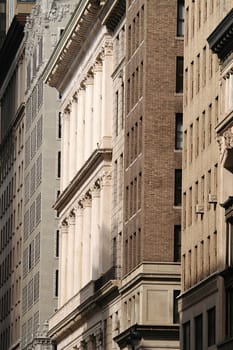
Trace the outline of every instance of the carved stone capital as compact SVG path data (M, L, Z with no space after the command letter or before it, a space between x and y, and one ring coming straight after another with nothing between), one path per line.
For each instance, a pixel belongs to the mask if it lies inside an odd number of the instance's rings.
M84 83L85 86L89 85L93 85L94 81L93 77L93 73L91 72L89 73L88 73L83 83Z
M220 157L220 161L224 161L223 160L227 151L233 148L233 127L232 127L228 129L223 133L224 134L217 137L217 141L219 148Z
M69 215L69 223L70 225L74 225L75 223L75 211L77 211L73 208Z
M94 184L91 190L92 196L93 197L99 197L100 195L100 181L98 178Z
M61 226L61 230L62 234L67 234L68 232L68 219L66 218L62 221Z
M225 148L228 149L229 149L233 148L233 127L228 129L223 133L223 135L225 144Z
M102 59L101 61L100 59L96 61L93 66L93 72L94 74L100 72L102 72Z
M110 171L104 171L101 177L100 181L101 187L104 186L111 186L112 180L111 182L112 178L112 172Z
M105 59L103 58L107 56L112 56L113 54L113 43L111 39L107 39L104 43L104 45L102 47L101 55L101 59Z

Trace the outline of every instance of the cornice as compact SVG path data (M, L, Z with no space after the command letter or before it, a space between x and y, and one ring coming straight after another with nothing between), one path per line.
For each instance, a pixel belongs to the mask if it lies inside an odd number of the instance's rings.
M80 326L86 319L90 313L95 313L102 309L99 305L103 305L105 302L107 303L118 295L118 280L112 280L107 283L99 290L90 296L86 299L79 305L73 309L70 313L65 314L63 308L71 302L72 302L72 299L60 309L57 312L51 319L51 320L56 317L57 318L60 320L53 326L49 330L48 334L51 338L57 342L62 340L74 331L80 327ZM83 293L85 296L85 290L86 288L90 289L91 285L94 289L94 281L91 281L88 285L83 288L80 292L80 300L84 299L81 296ZM59 312L61 316L59 319Z
M112 157L112 149L96 149L78 172L71 182L58 198L54 205L54 209L58 210L60 212L64 209L69 202L71 198L73 198L75 194L79 189L84 184L86 180L93 171L101 162L105 160L110 161Z
M107 3L103 13L103 18L102 22L110 31L114 31L115 29L121 21L126 11L126 0L114 0L110 1L107 1Z
M219 272L216 272L206 278L187 290L187 291L182 292L179 297L180 300L181 298L181 307L182 311L183 311L188 308L206 298L210 295L216 293L218 289L218 281L220 274Z
M142 342L148 340L157 340L155 341L164 340L174 340L178 341L179 339L179 325L145 325L135 324L130 327L122 332L114 338L114 341L119 345L120 349L126 348L128 344L128 341L130 337L133 333L137 333L141 338Z
M138 285L145 282L152 283L180 283L181 278L180 269L180 264L160 263L144 262L139 265L129 274L123 278L120 290L121 295L125 294L129 290Z
M60 76L64 76L69 69L74 59L82 48L84 39L93 26L94 19L101 8L101 1L97 0L85 0L80 2L75 11L73 15L68 23L64 32L61 38L49 60L43 74L44 79L49 85L58 89L59 81Z
M219 59L223 61L228 55L232 53L233 49L232 43L233 37L233 8L224 18L207 39L208 42L211 50L215 53L216 53Z

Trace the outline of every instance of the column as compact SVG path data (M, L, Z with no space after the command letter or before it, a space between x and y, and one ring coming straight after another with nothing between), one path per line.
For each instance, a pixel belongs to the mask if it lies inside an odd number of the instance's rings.
M230 82L229 78L229 74L226 75L225 86L225 113L227 113L229 109L229 80Z
M99 232L100 234L99 216L99 212L100 190L100 186L99 182L96 182L92 190L92 206L91 227L91 264L90 268L91 268L90 274L91 276L91 280L95 280L96 279L100 276L99 269L99 265L100 243L100 239Z
M83 235L82 264L82 287L84 287L90 280L90 245L91 225L91 197L89 193L84 197L83 203L84 210L83 217Z
M233 106L233 72L231 69L230 74L230 79L229 77L230 81L229 94L229 105L230 111L232 110Z
M102 98L102 63L100 60L95 63L93 68L94 78L94 87L93 108L93 149L99 148L100 142L101 121Z
M99 264L100 268L100 274L106 272L111 266L111 205L112 201L111 186L111 173L106 171L102 175L100 184L101 188L100 195L100 260Z
M75 95L74 94L71 105L70 118L70 141L69 160L69 182L72 180L75 175L77 170L76 161L76 135L77 129L76 131L77 125L76 127L77 121L76 122L77 114L77 96Z
M83 227L83 206L81 202L79 202L77 206L76 213L76 225L75 236L75 240L74 247L75 245L74 262L74 273L73 277L74 283L74 294L75 294L79 292L81 288L82 274L82 247Z
M59 288L59 305L60 307L65 303L66 299L66 289L67 285L66 281L67 271L67 243L68 227L68 223L66 219L62 222L61 229L61 233L60 238L61 236L60 249L60 254L59 265L60 269Z
M64 150L62 157L62 172L63 182L62 180L63 185L63 189L68 185L69 179L69 154L70 156L69 149L69 136L70 138L69 131L69 126L70 112L69 105L64 112L63 119L63 133L64 141L63 143L64 147L63 151Z
M86 89L85 98L85 138L84 142L85 146L84 151L84 158L85 162L88 159L91 154L92 150L92 144L93 116L93 75L89 74L86 79L85 82Z
M101 148L111 148L112 124L112 90L113 92L111 74L113 73L112 56L112 40L108 38L105 42L102 54L103 67L102 80L102 112L101 135Z
M85 122L85 89L82 85L78 93L78 103L77 110L78 108L77 115L77 125L76 144L76 154L77 170L78 170L82 167L84 160L84 146Z
M74 248L75 228L75 215L74 210L70 213L69 220L68 237L68 241L67 254L68 252L67 261L67 294L66 292L67 297L66 300L69 300L74 294L74 282L73 278L74 272L74 255L75 253Z

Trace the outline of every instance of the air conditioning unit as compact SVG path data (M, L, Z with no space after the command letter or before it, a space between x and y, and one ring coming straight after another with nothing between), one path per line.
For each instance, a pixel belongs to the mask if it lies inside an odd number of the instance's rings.
M212 204L216 204L217 202L217 195L209 194L208 197L208 203Z
M196 205L196 214L204 214L204 205Z

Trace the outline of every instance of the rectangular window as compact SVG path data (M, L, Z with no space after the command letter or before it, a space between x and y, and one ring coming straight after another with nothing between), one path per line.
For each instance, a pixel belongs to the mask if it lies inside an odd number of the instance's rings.
M58 154L58 158L57 163L58 161L57 166L57 177L60 178L61 174L61 153L59 150Z
M215 344L216 325L216 311L215 306L207 311L208 321L208 346L211 346Z
M178 0L177 3L177 36L184 36L184 0Z
M228 288L226 298L226 331L227 337L232 337L233 335L233 288Z
M118 136L118 121L119 111L118 107L119 103L119 96L118 91L116 91L115 96L115 135Z
M61 112L59 112L58 117L58 136L59 140L61 137L62 127L61 116Z
M190 350L190 323L189 321L185 323L184 322L182 329L183 327L183 350Z
M174 262L180 262L181 260L181 225L175 225L174 228Z
M175 177L174 199L174 205L177 206L181 206L181 200L182 182L182 170L180 169L175 169Z
M176 113L175 128L175 149L178 150L182 150L183 144L183 114L181 113Z
M176 92L179 93L183 93L183 57L177 57L176 60Z
M56 233L56 247L55 251L56 257L59 257L59 230L57 230Z
M202 350L203 348L203 321L202 314L196 317L195 318L195 350Z
M177 300L179 293L180 295L180 290L174 290L173 293L173 323L177 324L179 323L179 319L178 304L178 298Z
M58 297L58 290L59 276L59 272L60 271L56 270L55 275L55 297Z

